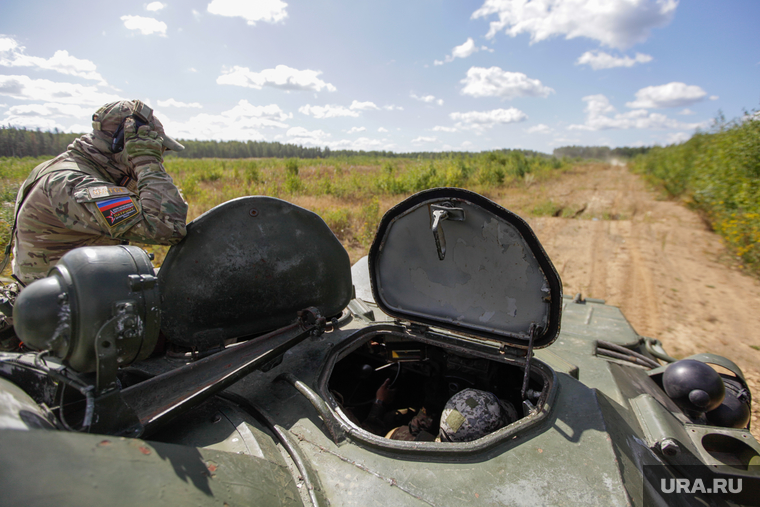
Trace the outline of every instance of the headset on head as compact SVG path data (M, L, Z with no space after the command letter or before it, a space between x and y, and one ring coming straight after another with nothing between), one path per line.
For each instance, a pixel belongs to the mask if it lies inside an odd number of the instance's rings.
M120 153L124 148L124 124L127 118L133 118L135 122L135 128L139 128L144 125L148 125L151 121L153 116L153 110L141 101L135 99L131 114L122 120L113 137L111 148L112 153ZM98 119L104 108L93 114L93 128L100 131L100 123Z

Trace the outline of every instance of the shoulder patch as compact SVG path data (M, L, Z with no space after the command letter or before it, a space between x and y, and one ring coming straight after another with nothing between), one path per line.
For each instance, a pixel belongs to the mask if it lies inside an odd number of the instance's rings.
M134 198L127 196L99 201L96 204L98 209L107 222L109 227L113 227L139 214Z
M119 195L128 194L128 189L123 187L101 186L96 187L92 187L87 189L90 199L94 199L111 196L112 195Z

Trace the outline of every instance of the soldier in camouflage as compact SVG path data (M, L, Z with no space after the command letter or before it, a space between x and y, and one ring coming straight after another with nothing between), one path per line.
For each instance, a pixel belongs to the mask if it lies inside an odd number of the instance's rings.
M163 152L167 149L178 151L185 148L165 134L163 126L148 107L139 101L120 101L104 105L93 116L93 132L76 139L62 155L35 168L20 190L16 204L15 245L13 251L13 275L25 284L46 276L49 269L68 251L81 246L122 244L130 241L155 244L176 244L186 235L187 204L163 166Z
M123 244L130 241L154 244L176 244L186 235L187 204L162 165L164 150L182 151L183 146L165 134L163 127L150 108L139 101L120 101L104 105L93 116L93 132L76 139L63 154L36 167L19 190L15 211L16 218L11 235L13 246L13 276L24 286L47 275L48 270L68 251L82 246ZM0 331L0 350L13 346L12 320L4 315L18 292L18 286L5 286L0 296ZM10 243L0 264L0 273L7 266Z
M450 398L441 414L439 438L443 441L456 442L467 442L475 440L487 435L517 420L517 412L512 404L501 400L493 393L469 388L461 391Z

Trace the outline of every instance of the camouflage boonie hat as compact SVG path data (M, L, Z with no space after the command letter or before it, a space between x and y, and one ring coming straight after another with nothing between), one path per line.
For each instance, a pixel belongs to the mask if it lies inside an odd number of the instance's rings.
M93 115L92 120L93 130L102 132L112 139L124 120L129 116L134 115L148 122L152 130L156 131L162 139L162 145L170 150L177 151L183 150L184 146L166 134L163 126L159 120L154 116L151 108L138 100L131 101L121 101L109 103L103 106Z
M450 398L446 404L441 415L440 426L440 436L442 441L459 442L469 442L480 438L509 424L517 419L517 413L511 403L502 401L492 393L474 389L464 389Z

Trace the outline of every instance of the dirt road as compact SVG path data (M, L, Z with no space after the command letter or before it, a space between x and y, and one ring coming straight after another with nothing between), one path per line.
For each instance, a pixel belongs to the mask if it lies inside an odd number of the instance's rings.
M742 272L723 246L718 235L710 231L698 215L681 204L658 199L655 192L648 190L641 178L628 172L625 166L600 165L577 168L557 179L525 190L512 189L494 198L509 209L534 206L538 199L551 200L565 214L576 218L540 217L528 219L561 276L565 294L582 293L584 297L600 298L620 308L639 334L660 339L669 353L678 358L701 352L712 352L729 358L741 367L755 396L752 425L755 436L760 437L760 282Z

